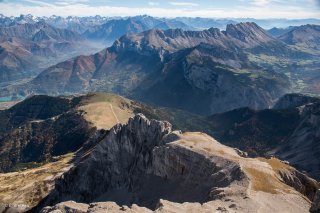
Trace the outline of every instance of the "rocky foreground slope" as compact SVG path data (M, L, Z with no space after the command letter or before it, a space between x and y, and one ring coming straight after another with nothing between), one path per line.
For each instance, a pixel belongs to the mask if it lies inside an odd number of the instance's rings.
M27 99L6 110L0 111L0 172L18 171L22 169L41 165L44 162L51 161L54 157L66 154L77 150L92 136L98 131L104 132L104 129L108 130L118 123L126 123L128 119L138 113L143 113L151 118L169 120L173 123L176 128L187 130L200 131L200 127L204 129L209 129L205 122L201 121L200 117L184 112L156 108L112 94L93 93L85 95L61 97L38 96L34 96Z
M51 212L119 212L123 211L136 212L180 212L191 211L205 212L212 211L235 212L308 212L319 185L316 181L299 172L290 166L274 158L269 159L259 158L247 158L245 153L223 145L207 135L202 133L182 133L178 131L172 131L171 123L153 120L148 120L145 116L138 114L124 125L119 124L114 127L98 141L90 141L96 145L90 150L80 150L77 155L82 159L77 163L56 182L55 189L35 208L31 211L36 212L40 210L44 213ZM72 200L76 202L64 202Z

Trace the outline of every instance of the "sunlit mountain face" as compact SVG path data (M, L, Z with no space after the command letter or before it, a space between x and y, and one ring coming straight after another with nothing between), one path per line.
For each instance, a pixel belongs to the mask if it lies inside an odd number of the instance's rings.
M320 213L320 2L316 0L301 1L265 0L229 0L225 1L193 0L158 1L98 0L1 0L0 8L0 212L71 213L130 212L298 212Z

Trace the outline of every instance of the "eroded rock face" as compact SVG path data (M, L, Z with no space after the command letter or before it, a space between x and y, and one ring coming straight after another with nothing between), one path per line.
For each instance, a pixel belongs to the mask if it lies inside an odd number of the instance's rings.
M320 190L318 190L315 196L314 201L310 210L310 212L315 213L319 213L320 211Z
M127 125L116 125L95 148L85 160L65 174L63 178L59 180L56 186L56 190L49 197L46 203L51 205L57 202L71 199L79 202L83 202L87 203L95 201L104 200L114 201L120 204L130 205L135 203L141 206L145 206L151 209L155 209L158 203L161 198L176 202L197 202L202 203L223 196L223 190L216 190L219 188L228 187L232 182L246 178L241 170L239 164L218 156L210 158L177 145L167 144L179 137L179 132L172 132L170 123L146 119L143 115L140 114L130 119Z
M171 123L148 119L139 113L134 118L130 118L127 125L115 125L97 144L92 150L82 155L82 160L66 173L58 180L54 191L33 211L37 212L45 206L53 206L44 208L42 212L55 212L56 210L70 212L65 209L71 205L78 209L78 204L70 203L57 203L71 200L81 203L93 203L88 205L79 204L88 212L114 212L129 211L148 212L152 210L159 212L184 212L189 209L199 212L217 211L256 212L267 212L274 211L307 212L311 206L304 194L313 199L313 192L319 188L317 182L307 177L302 177L296 174L296 170L276 159L253 159L239 154L239 150L224 146L205 134L201 133L183 133L171 130Z
M134 190L139 185L144 183L139 179L145 175L151 166L152 158L152 151L154 147L160 145L164 136L171 132L171 124L154 120L150 121L143 116L139 116L130 119L127 125L117 125L111 129L109 134L97 145L88 158L72 170L71 174L66 174L64 179L61 179L57 186L56 191L57 196L53 196L53 200L58 198L63 199L70 197L76 201L89 202L100 197L109 197L122 191ZM109 195L104 192L112 192ZM132 200L129 196L127 199ZM123 202L127 203L124 199ZM113 198L116 200L119 198Z

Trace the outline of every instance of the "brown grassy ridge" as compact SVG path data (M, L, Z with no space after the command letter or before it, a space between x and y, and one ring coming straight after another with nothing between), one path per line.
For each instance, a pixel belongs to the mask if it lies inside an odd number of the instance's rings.
M70 164L75 154L68 154L63 156L62 156L55 162L49 163L39 167L23 171L8 173L0 174L0 203L10 205L25 205L29 207L29 208L33 207L48 194L53 187L55 177L59 176Z

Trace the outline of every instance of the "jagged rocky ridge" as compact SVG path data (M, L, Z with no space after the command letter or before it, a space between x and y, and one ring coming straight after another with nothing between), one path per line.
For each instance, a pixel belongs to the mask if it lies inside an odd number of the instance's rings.
M85 95L60 97L38 96L34 96L27 99L6 110L0 110L0 172L19 171L25 168L34 167L50 161L59 156L78 150L89 138L94 136L96 132L101 133L106 131L102 129L109 129L119 122L126 123L128 118L138 113L145 113L148 117L157 119L170 120L176 128L198 131L207 126L198 116L178 110L156 108L112 94L93 93Z
M290 55L290 57L308 57L308 54L291 49L281 42L271 37L261 28L253 23L243 23L235 25L228 25L225 31L212 28L204 31L162 30L155 29L138 34L130 34L122 37L114 43L112 47L90 56L82 56L63 62L44 71L29 84L21 87L2 91L2 96L13 91L20 94L31 93L59 94L68 92L91 91L111 91L146 102L159 105L178 108L198 113L209 114L228 110L244 106L249 106L256 109L270 107L276 99L290 90L291 84L287 76L271 67L259 64L249 59L251 54L277 54L281 57ZM193 101L198 102L197 106L190 106Z
M276 159L264 160L246 158L243 152L222 145L203 133L188 133L172 132L170 123L153 120L149 120L140 114L129 120L128 124L114 126L110 131L96 142L96 146L89 152L84 150L79 152L80 161L57 181L54 191L37 207L31 211L38 211L46 205L54 205L63 201L73 200L77 202L87 203L101 201L107 202L88 205L84 204L64 203L51 207L44 208L41 212L52 212L59 209L71 212L78 208L83 212L108 211L106 210L117 212L131 209L117 206L136 204L145 208L135 206L131 208L141 211L156 210L160 212L166 212L175 205L178 212L191 208L197 211L214 210L224 210L242 212L259 210L264 211L278 211L289 210L293 212L307 212L311 205L302 194L312 201L320 184ZM191 204L181 204L187 201ZM204 202L203 206L196 204ZM109 202L114 201L117 205Z

